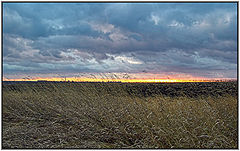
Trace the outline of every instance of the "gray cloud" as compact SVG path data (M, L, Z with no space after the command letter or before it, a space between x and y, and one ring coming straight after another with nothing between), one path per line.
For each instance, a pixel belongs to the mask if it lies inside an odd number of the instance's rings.
M42 73L63 71L70 72L140 72L144 70L151 72L171 72L203 75L205 72L207 77L222 75L226 77L236 77L237 51L237 7L236 3L157 3L140 4L108 3L98 4L76 3L67 4L63 3L3 3L3 53L4 73L13 74L16 72L38 72Z

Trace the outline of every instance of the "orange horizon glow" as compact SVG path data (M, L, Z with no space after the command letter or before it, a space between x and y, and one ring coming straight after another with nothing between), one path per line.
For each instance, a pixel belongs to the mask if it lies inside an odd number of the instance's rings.
M149 79L151 78L147 79L106 79L94 78L96 79L90 78L83 78L67 77L65 78L42 78L24 79L9 79L3 78L3 81L50 81L48 82L52 81L75 82L114 82L131 83L164 83L164 82L168 83L185 82L212 82L225 81L229 81L226 79L202 79L198 78L194 79Z

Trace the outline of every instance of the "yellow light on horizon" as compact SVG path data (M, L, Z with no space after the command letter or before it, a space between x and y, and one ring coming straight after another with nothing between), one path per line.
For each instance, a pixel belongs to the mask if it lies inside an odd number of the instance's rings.
M24 79L3 79L3 81L59 81L82 82L114 82L131 83L166 83L183 82L215 82L218 80L216 79L199 79L199 78L187 80L188 79L101 79L95 78L97 79L89 78L77 78L73 77L63 78L56 77L58 78L49 77L51 78L42 78Z

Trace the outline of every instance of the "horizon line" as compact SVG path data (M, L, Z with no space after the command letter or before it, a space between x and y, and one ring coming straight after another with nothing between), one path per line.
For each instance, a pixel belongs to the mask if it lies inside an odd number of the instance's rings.
M197 79L199 78L193 79L174 79L162 78L154 79L156 78L142 79L101 79L95 78L97 79L89 78L69 78L65 77L63 78L43 78L27 79L21 78L23 79L11 79L3 78L2 81L5 82L9 81L10 82L18 82L16 81L23 82L104 82L106 83L111 82L130 83L167 83L186 82L223 82L234 81L238 81L238 79L234 78L213 78Z

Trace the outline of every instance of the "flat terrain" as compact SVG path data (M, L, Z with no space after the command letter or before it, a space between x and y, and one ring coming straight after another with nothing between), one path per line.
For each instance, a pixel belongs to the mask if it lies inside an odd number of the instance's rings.
M150 84L144 83L63 83L40 82L36 83L3 83L2 92L3 92L2 105L2 148L111 148L233 148L238 149L238 117L237 82L207 83L154 83Z

